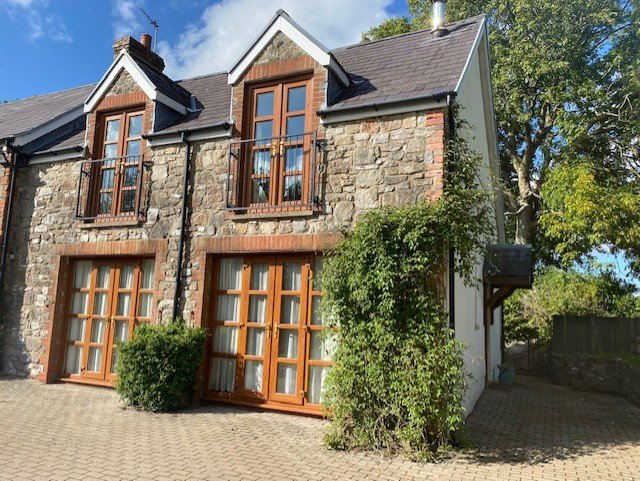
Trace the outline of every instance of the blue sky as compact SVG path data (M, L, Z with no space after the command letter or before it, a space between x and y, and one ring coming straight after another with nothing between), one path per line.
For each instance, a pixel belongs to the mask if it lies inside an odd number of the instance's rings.
M111 61L113 40L125 33L135 37L151 28L139 8L144 7L160 24L159 51L167 61L167 73L177 79L226 69L278 8L284 8L299 23L330 48L358 41L361 32L389 16L406 12L406 2L402 0L172 0L165 1L140 0L0 0L0 45L5 53L3 74L0 78L0 100L13 100L87 84L99 80Z

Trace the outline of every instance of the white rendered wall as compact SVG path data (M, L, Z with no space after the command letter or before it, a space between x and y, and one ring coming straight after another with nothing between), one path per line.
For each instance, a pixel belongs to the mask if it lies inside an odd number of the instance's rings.
M489 87L488 64L486 57L486 40L483 39L469 64L467 73L461 85L456 99L459 106L458 115L468 125L455 133L466 139L471 149L482 155L485 160L480 175L480 182L487 188L492 188L493 176L497 168L497 151L494 137L489 130L495 128ZM482 274L483 259L477 259L475 271L476 285L465 285L460 277L455 275L455 315L456 339L465 344L464 362L465 368L470 377L464 403L467 415L471 413L486 384L485 338ZM502 362L500 341L502 325L501 309L497 309L494 314L494 324L490 328L489 346L490 368L488 378L491 381L497 380L497 366ZM496 215L494 219L495 235L486 241L489 243L503 241L504 235L502 217L502 197L498 196L495 207Z

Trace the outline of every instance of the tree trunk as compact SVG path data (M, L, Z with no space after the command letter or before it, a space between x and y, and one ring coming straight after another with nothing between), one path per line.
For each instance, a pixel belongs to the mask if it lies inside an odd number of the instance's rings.
M527 203L518 213L516 219L516 223L515 244L533 244L537 227L536 212L536 208L531 201L531 199L523 201Z

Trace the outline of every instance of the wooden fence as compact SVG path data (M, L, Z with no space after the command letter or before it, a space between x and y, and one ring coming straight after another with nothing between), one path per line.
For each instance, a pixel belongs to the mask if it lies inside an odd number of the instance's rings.
M555 354L580 355L613 354L626 354L631 353L633 341L640 337L640 318L590 317L558 316L553 318L553 330L552 349Z

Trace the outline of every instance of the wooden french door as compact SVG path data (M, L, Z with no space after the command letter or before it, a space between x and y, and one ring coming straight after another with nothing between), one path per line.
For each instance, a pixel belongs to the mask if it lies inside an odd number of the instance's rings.
M136 215L135 211L138 177L143 158L144 148L142 140L144 112L140 111L134 111L109 115L104 118L104 126L102 136L102 149L100 158L104 160L95 166L97 170L96 181L97 185L96 194L96 215L104 217L123 215Z
M214 280L211 328L213 336L209 369L209 389L213 398L299 406L319 409L322 384L331 364L330 352L331 344L323 333L326 328L320 315L319 302L322 294L319 282L322 257L303 256L256 257L233 257L217 259Z
M151 321L153 305L153 283L154 261L150 259L134 259L132 260L103 260L99 261L85 260L76 261L73 267L70 302L67 319L67 333L64 372L65 377L99 382L112 382L115 378L115 368L117 360L117 342L129 339L132 335L136 324Z
M250 137L255 140L249 145L251 162L247 188L248 204L255 207L298 204L308 197L308 189L309 153L311 146L311 138L308 134L311 123L311 80L307 78L288 82L253 88L250 97L250 121L248 127Z

